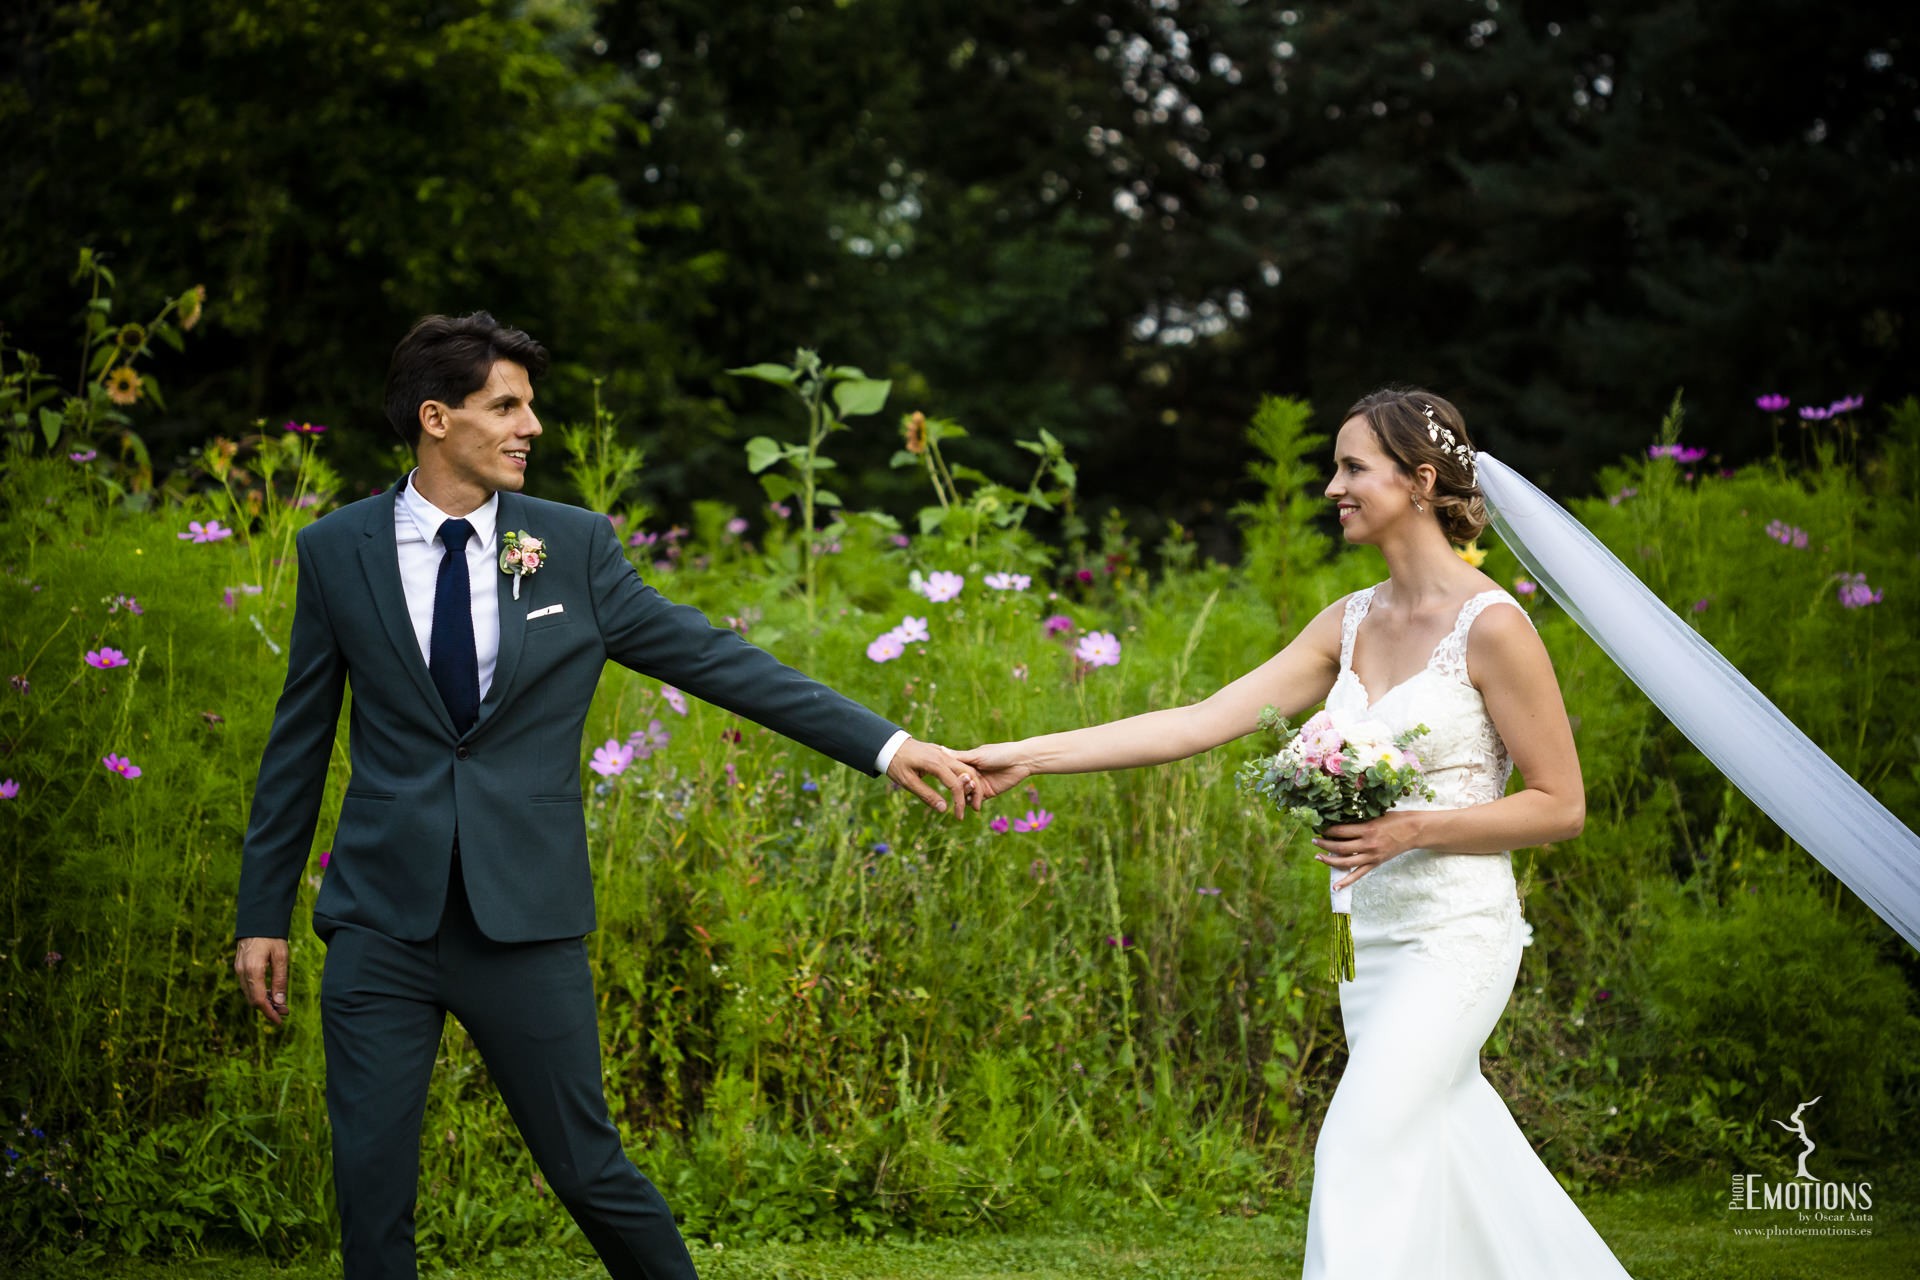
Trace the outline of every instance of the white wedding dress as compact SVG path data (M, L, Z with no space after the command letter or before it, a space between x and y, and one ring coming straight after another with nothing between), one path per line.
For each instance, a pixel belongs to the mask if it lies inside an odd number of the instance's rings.
M1479 1066L1479 1052L1507 1003L1531 929L1522 918L1509 855L1437 854L1415 848L1382 864L1354 884L1352 910L1356 979L1339 987L1349 1057L1316 1145L1304 1269L1306 1280L1615 1280L1628 1275L1533 1150ZM1351 669L1355 636L1371 605L1374 587L1350 596L1344 614L1340 673L1327 699L1328 709L1379 721L1396 734L1423 723L1431 731L1416 741L1435 800L1404 799L1399 809L1453 809L1491 802L1504 795L1512 763L1466 670L1467 635L1477 616L1492 604L1519 605L1503 591L1489 591L1469 600L1423 670L1374 699Z

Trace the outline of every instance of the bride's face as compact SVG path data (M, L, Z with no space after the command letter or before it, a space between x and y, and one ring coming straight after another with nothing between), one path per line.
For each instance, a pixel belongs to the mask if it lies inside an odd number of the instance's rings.
M1337 436L1334 473L1324 493L1337 507L1339 520L1348 543L1377 544L1386 529L1410 516L1419 514L1412 505L1414 483L1381 448L1373 429L1364 417L1357 415L1344 423Z

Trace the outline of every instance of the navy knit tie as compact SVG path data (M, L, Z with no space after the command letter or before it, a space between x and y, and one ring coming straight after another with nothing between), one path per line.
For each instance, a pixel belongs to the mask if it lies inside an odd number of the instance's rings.
M429 671L458 733L464 735L477 718L480 701L478 664L474 636L466 545L474 530L468 521L456 518L445 521L438 532L445 549L437 576L429 654Z

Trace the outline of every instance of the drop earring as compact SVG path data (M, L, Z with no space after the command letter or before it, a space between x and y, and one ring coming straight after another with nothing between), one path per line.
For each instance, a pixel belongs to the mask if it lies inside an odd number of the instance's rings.
M1413 505L1417 511L1424 512L1425 508L1417 496L1410 495Z

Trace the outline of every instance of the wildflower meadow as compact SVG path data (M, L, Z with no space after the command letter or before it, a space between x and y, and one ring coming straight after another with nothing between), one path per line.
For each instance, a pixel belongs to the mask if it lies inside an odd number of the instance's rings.
M601 926L590 936L609 1095L633 1156L662 1186L690 1236L711 1244L933 1235L1110 1216L1144 1206L1202 1218L1277 1212L1303 1197L1317 1124L1342 1063L1338 1007L1327 977L1325 873L1302 838L1233 780L1266 744L1257 737L1160 770L1043 780L958 823L761 729L621 668L607 670L581 751ZM281 681L295 585L294 532L344 502L323 424L256 425L208 443L190 470L159 489L112 414L145 383L122 332L87 396L29 404L34 384L12 375L0 525L1 1100L7 1109L0 1231L8 1249L163 1255L225 1243L283 1258L328 1248L334 1237L317 995L323 950L305 924L348 776L342 736L296 921L288 1025L272 1029L249 1011L230 973L233 895L251 787ZM1323 517L1328 415L1283 397L1248 406L1247 457L1261 494L1237 513L1244 544L1231 564L1204 557L1178 529L1153 548L1093 511L1058 440L991 440L892 399L888 383L802 356L741 371L796 404L794 435L744 445L768 501L749 510L698 501L691 523L662 528L640 501L647 474L602 418L554 434L529 491L607 512L643 578L931 740L964 746L1197 700L1267 658L1326 602L1384 576L1377 555L1339 546ZM1835 1169L1888 1167L1910 1146L1920 1114L1913 954L1727 784L1491 540L1468 553L1525 604L1550 648L1575 721L1590 809L1583 836L1515 856L1535 937L1485 1065L1554 1170L1582 1190L1731 1172L1778 1157L1777 1118L1816 1092ZM1909 704L1920 673L1920 405L1829 404L1799 416L1784 393L1750 412L1783 442L1770 460L1729 472L1686 443L1679 409L1591 495L1560 494L1595 533L1907 823L1920 823L1920 749ZM449 1023L422 1139L421 1248L444 1265L571 1238L574 1228L541 1181L464 1033ZM837 431L894 432L898 468L926 482L918 511L872 511L829 470ZM995 449L1024 451L1034 472L1026 490L992 483L968 463ZM1891 420L1868 455L1847 424L1864 412Z

